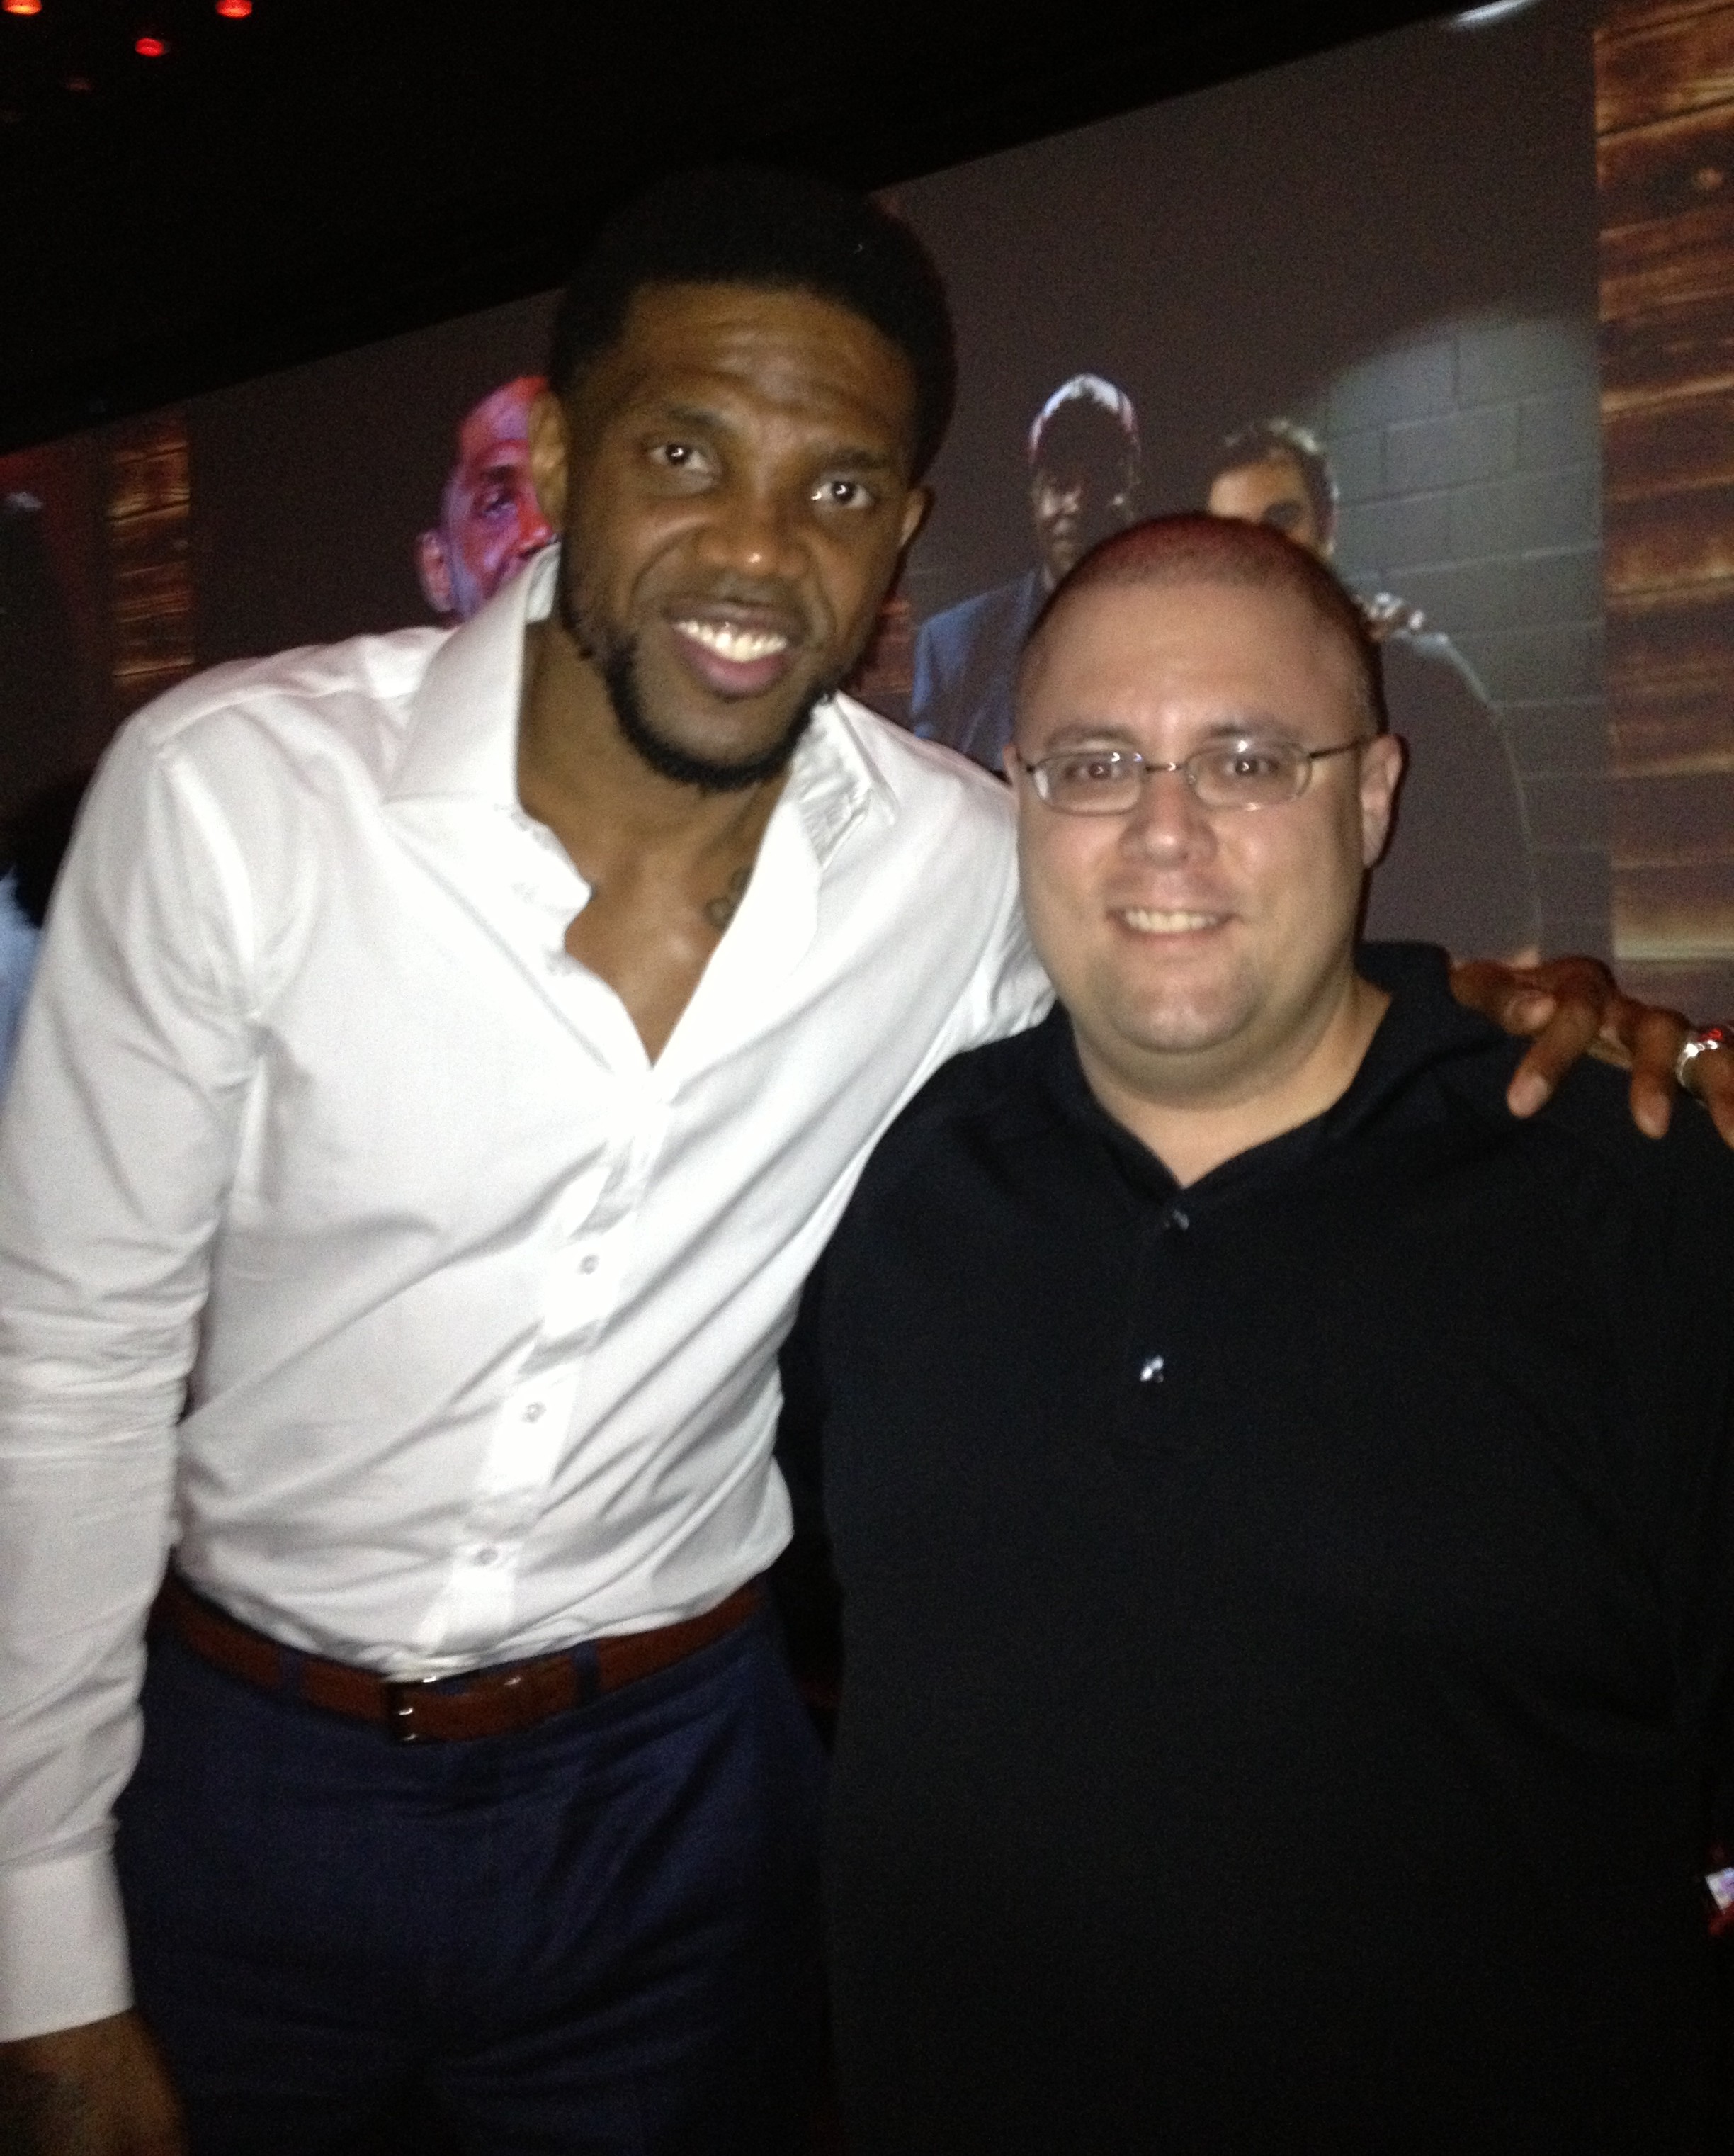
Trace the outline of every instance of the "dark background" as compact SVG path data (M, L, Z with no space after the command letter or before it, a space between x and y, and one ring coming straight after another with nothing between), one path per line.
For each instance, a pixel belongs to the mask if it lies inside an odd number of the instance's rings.
M44 0L38 17L0 17L0 449L546 289L557 282L601 215L657 171L726 153L787 157L865 184L881 185L1424 15L1415 0L1218 0L1211 7L1096 0L1021 14L988 0L843 0L827 5L684 0L610 8L554 0L259 0L246 23L219 21L209 0ZM166 59L136 58L131 41L147 25L167 38Z

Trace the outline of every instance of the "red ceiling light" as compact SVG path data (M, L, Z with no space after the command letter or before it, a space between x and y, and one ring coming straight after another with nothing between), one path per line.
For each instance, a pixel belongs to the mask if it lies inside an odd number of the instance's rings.
M166 56L169 49L167 41L160 36L145 33L136 38L133 50L139 55L148 59Z
M253 11L253 0L216 0L216 13L219 17L237 21L246 19Z
M41 0L3 0L4 13L19 16L33 16L41 13Z

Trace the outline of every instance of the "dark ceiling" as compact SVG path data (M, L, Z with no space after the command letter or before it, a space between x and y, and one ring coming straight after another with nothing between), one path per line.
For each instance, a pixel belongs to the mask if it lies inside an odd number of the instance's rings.
M599 216L654 172L722 155L755 154L880 185L1439 12L1436 0L1218 0L1204 6L1076 0L1037 16L993 0L256 0L249 20L220 19L212 0L40 0L37 15L0 14L0 203L4 203L4 305L0 311L0 447L13 446L554 285ZM168 45L162 58L140 58L132 48L142 31Z

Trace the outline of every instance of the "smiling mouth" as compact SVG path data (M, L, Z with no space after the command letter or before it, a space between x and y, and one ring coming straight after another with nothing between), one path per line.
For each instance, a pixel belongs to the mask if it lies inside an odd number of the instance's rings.
M789 637L773 630L749 629L734 624L687 619L677 620L672 625L678 633L694 640L732 665L751 665L780 654L788 649Z
M671 617L669 625L685 667L708 690L726 701L751 700L776 689L795 661L796 639L789 630L768 622L694 614Z
M1121 908L1119 916L1132 930L1145 935L1177 935L1207 931L1220 927L1227 918L1225 915L1188 911L1139 908Z

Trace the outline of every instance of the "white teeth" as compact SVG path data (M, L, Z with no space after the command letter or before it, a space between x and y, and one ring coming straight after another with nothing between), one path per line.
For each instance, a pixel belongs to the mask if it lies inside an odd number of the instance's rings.
M694 639L731 663L749 663L778 654L787 649L789 639L779 633L742 629L731 624L683 619L674 624L679 632Z
M1171 934L1207 929L1217 925L1220 916L1211 914L1188 911L1128 908L1122 911L1122 917L1129 926L1141 932L1157 934Z

